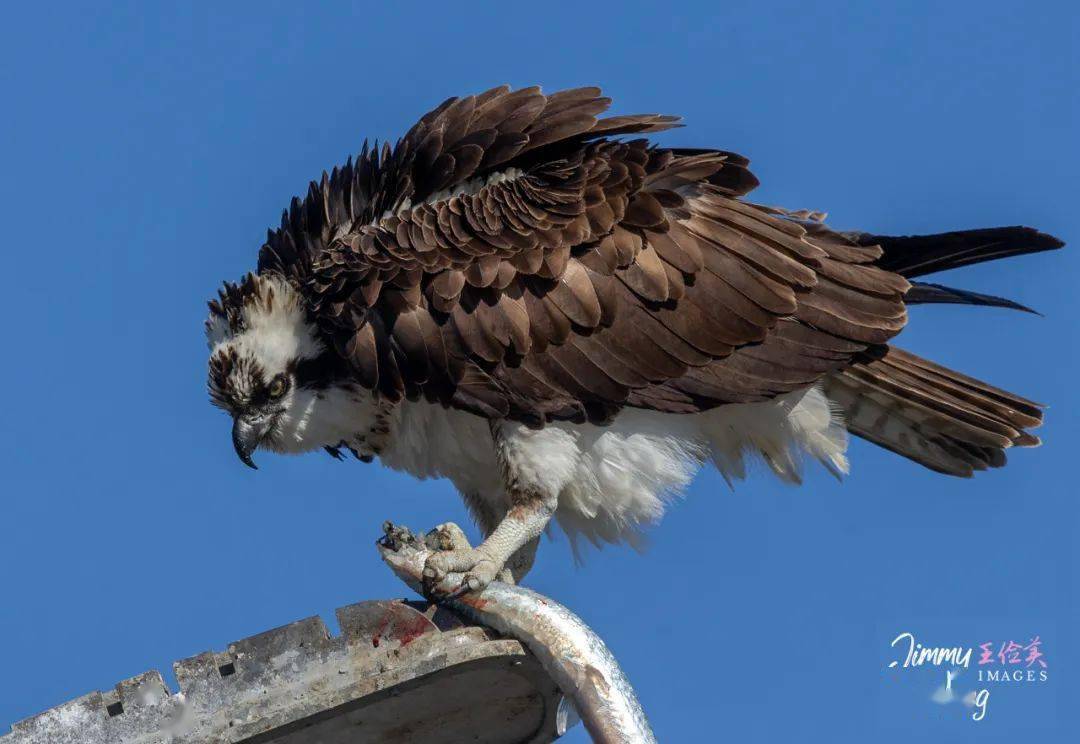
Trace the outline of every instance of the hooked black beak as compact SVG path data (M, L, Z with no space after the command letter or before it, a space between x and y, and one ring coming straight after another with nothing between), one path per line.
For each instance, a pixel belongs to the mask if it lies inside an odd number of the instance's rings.
M240 460L245 464L253 469L258 469L251 456L273 426L273 417L266 415L249 416L237 415L234 419L232 431L232 439L235 450Z

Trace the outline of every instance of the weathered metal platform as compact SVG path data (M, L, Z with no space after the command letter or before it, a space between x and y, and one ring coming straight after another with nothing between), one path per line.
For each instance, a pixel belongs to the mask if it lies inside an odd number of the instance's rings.
M547 742L557 738L557 710L561 693L532 656L515 640L502 638L489 629L468 623L449 611L424 603L400 601L367 601L337 610L341 635L332 637L320 617L313 617L230 644L225 651L203 653L173 664L180 689L171 693L159 672L151 671L119 683L113 690L91 693L15 724L0 744L165 744L205 743L356 744L371 742Z

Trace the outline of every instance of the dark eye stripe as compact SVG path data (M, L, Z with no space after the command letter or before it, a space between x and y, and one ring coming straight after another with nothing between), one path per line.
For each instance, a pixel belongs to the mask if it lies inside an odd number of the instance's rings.
M348 373L346 364L342 358L332 351L328 351L316 358L299 360L292 362L289 370L295 378L298 387L317 389L324 389L337 381L347 377Z
M346 362L334 352L328 351L314 359L294 360L288 364L283 380L285 389L277 396L271 396L271 389L277 377L267 380L264 368L255 360L249 357L239 357L233 349L211 358L209 386L212 401L217 405L227 408L257 408L280 398L293 387L322 390L350 376ZM244 390L244 395L239 395L240 388Z

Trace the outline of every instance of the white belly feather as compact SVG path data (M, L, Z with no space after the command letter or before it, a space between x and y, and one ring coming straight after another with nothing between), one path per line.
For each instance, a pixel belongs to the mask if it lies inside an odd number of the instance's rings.
M680 415L625 408L609 426L556 423L536 431L520 425L505 425L503 431L516 454L516 466L534 470L535 477L560 494L556 519L573 541L580 535L595 543L616 542L639 543L641 530L661 517L667 502L686 487L698 469L710 459L728 481L745 477L747 457L760 456L780 478L798 483L801 461L809 454L837 475L847 472L847 435L842 423L821 390L816 387L779 397L769 402L724 406L702 414ZM388 466L420 478L447 477L459 490L488 502L498 512L504 511L507 503L487 421L473 415L422 402L401 404L393 418L390 442L379 459Z

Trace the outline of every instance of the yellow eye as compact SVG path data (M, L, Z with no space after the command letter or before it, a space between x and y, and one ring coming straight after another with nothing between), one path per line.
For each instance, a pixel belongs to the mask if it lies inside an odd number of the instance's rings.
M277 399L283 396L287 388L287 384L285 378L282 376L277 376L271 382L268 390L269 396L273 399Z

